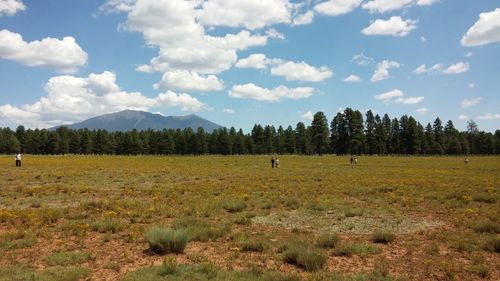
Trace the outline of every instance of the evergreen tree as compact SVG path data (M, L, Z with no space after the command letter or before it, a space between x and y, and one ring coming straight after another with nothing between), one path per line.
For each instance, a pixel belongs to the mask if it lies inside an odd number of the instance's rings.
M375 128L376 130L375 118L371 110L368 110L366 114L366 122L365 120L366 127L365 131L366 139L367 153L371 155L375 154L377 150L377 143L375 137Z
M286 153L290 154L294 154L296 152L295 149L296 146L295 141L295 136L293 128L290 126L288 126L286 130L284 132L284 144Z
M444 154L445 141L445 137L443 132L443 128L441 120L439 118L436 118L433 125L434 141L433 153L436 154L440 155Z
M217 141L218 153L222 154L223 155L230 155L232 152L232 144L228 133L226 128L221 128L223 129L219 129L219 133Z
M295 129L296 151L300 154L310 154L310 141L308 133L304 123L300 122L298 122Z
M314 147L314 152L321 156L324 153L328 153L328 146L329 134L328 121L326 117L323 112L317 112L314 116L310 127L311 133L311 140Z

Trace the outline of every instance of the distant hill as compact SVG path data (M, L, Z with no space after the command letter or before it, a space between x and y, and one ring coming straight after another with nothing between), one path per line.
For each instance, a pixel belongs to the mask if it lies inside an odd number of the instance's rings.
M203 127L205 131L210 132L223 126L221 126L194 114L183 116L164 116L160 114L154 114L149 112L130 110L125 110L118 112L99 116L85 120L84 121L64 126L74 129L81 129L86 128L91 130L104 129L108 131L129 131L135 129L139 131L144 130L180 129L191 128L196 131L199 127ZM56 129L56 127L51 129Z

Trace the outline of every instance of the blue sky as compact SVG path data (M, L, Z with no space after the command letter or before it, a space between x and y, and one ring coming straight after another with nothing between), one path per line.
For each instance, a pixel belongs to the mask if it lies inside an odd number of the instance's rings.
M411 115L425 125L439 116L443 121L452 120L459 129L465 129L467 120L474 119L481 130L492 131L500 127L500 2L493 0L315 0L303 1L281 0L111 0L107 1L87 0L0 0L0 126L50 127L128 108L173 115L197 114L221 125L242 128L248 133L254 123L293 126L300 120L308 124L316 111L324 111L330 121L339 110L346 107L399 117L404 114Z

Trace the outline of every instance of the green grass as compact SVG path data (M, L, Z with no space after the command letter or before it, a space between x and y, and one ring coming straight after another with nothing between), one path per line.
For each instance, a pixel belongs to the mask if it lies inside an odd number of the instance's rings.
M173 253L179 254L183 253L188 241L188 237L186 231L182 230L174 230L163 227L151 227L145 234L145 239L149 244L151 251L158 254Z
M29 280L37 281L78 281L86 278L90 276L90 270L86 268L82 267L63 267L57 266L48 268L43 271L36 271L30 267L22 266L14 266L8 267L0 268L0 281L31 281Z
M386 231L377 231L373 233L371 238L372 242L377 243L387 244L395 240L395 236L393 233Z
M295 265L307 271L311 272L316 271L321 269L325 266L327 258L326 254L321 250L313 246L306 244L302 242L295 242L286 246L286 248L283 254L283 261L287 263Z
M237 200L227 200L223 202L222 207L227 211L231 213L240 212L244 210L247 206L245 202Z
M476 232L479 233L500 233L500 224L497 223L489 220L484 220L477 222L472 225L472 229Z
M45 263L50 266L60 265L61 266L75 265L85 263L85 262L93 260L93 256L91 254L84 252L55 252L45 258Z
M0 249L19 249L31 247L35 245L37 241L36 237L34 233L30 231L18 231L14 232L5 233L0 235Z
M338 246L340 244L341 240L339 235L337 234L323 234L325 235L321 235L317 240L316 245L321 248L334 248Z
M92 224L92 230L95 231L102 233L117 233L121 231L124 227L120 222L111 218L105 218L104 220L96 221L96 222Z

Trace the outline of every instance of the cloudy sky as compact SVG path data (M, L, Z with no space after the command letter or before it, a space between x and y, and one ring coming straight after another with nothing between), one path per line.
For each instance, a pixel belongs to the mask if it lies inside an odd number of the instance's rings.
M438 116L445 120L451 119L459 129L465 129L466 120L474 119L482 130L491 131L500 128L500 2L495 0L238 0L0 0L0 126L46 127L78 121L97 115L127 109L138 109L170 115L197 114L221 125L241 128L248 132L255 123L293 126L300 121L309 123L316 111L324 111L329 120L340 110L346 107L399 117L404 114L414 115L421 123L431 122Z

